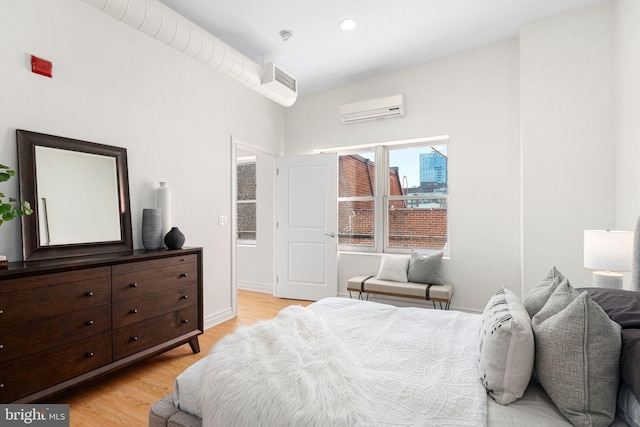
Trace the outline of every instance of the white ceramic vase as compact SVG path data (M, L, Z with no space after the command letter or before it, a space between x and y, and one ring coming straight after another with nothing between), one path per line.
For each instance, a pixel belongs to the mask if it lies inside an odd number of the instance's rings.
M156 190L156 207L162 210L162 237L166 236L166 234L170 231L172 227L171 206L171 190L167 182L163 181L159 181L159 186Z

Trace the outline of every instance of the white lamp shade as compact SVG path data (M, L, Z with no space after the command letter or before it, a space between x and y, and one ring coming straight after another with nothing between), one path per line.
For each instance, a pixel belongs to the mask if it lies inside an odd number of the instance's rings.
M633 232L629 231L603 230L584 230L584 267L591 269L605 270L616 272L623 272L630 271L631 267L633 240Z

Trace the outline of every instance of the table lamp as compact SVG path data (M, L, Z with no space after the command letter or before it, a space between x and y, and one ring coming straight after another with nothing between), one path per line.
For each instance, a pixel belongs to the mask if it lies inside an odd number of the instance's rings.
M592 283L594 287L613 288L622 289L623 283L623 276L619 273L630 271L632 254L633 236L633 232L628 231L606 230L584 230L584 268L600 270L593 272Z

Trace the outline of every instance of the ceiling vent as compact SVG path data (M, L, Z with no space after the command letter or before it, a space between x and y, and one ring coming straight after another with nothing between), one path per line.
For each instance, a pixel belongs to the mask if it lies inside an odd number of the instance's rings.
M340 112L343 123L352 123L403 116L404 114L404 95L398 95L346 104L340 105Z
M279 68L273 63L268 63L263 66L263 75L261 85L261 89L274 94L285 99L296 98L297 94L297 80Z

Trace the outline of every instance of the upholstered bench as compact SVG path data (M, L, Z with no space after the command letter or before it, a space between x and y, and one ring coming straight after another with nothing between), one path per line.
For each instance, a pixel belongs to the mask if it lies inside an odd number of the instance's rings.
M378 279L374 276L356 276L348 280L347 289L352 298L352 292L358 292L358 299L364 299L365 293L367 301L369 294L374 294L410 298L431 301L435 309L437 301L441 309L448 310L454 290L452 284L434 285L420 283L391 281Z

